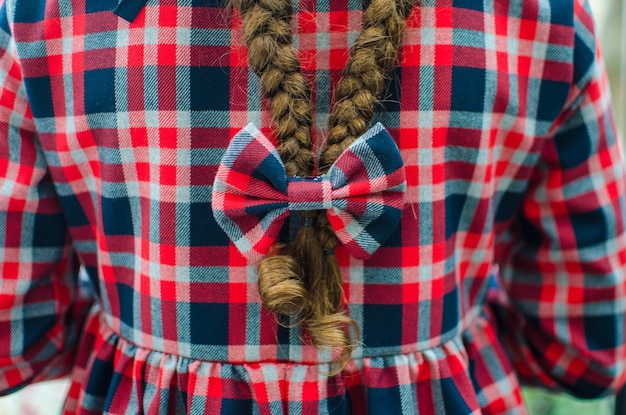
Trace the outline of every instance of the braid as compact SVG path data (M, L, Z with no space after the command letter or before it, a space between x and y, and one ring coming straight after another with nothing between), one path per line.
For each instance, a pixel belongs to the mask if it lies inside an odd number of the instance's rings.
M329 117L329 133L326 150L322 154L320 160L320 170L323 174L350 144L367 130L369 122L373 115L375 104L385 84L387 74L395 64L397 56L397 50L401 40L404 27L404 21L412 7L412 2L389 0L372 0L364 15L363 29L356 41L342 78L339 82L336 91L335 104Z
M413 7L413 2L409 0L372 0L364 15L363 28L352 49L351 55L337 87L334 106L329 117L329 132L327 147L320 157L320 173L325 173L344 150L366 131L374 112L374 106L384 87L387 75L396 63L397 51L401 41L406 19ZM346 327L352 327L358 339L358 328L355 322L347 315L338 311L344 296L339 268L335 256L331 254L326 256L324 266L320 266L320 272L313 280L308 293L310 297L308 317L304 321L312 336L324 345L340 346L343 350L337 361L339 371L345 367L355 346L351 339ZM319 242L325 252L333 252L338 240L328 221L326 212L322 211L317 215L317 234Z
M273 253L259 263L259 292L265 306L274 313L297 317L297 322L308 328L313 346L334 348L341 351L331 375L342 371L356 345L349 333L350 327L359 338L358 326L341 307L344 295L339 268L333 252L338 240L328 222L325 211L301 213L306 222L315 222L314 226L303 226L292 244L275 246ZM300 65L293 47L290 22L292 11L290 0L232 0L243 16L244 35L248 50L250 66L260 79L263 92L269 100L279 142L279 152L288 176L312 174L312 116L309 87L300 70ZM338 156L358 137L366 131L374 110L374 106L385 84L386 75L394 65L404 26L404 20L410 12L413 4L411 0L372 0L364 15L363 29L354 46L342 77L337 87L335 104L329 117L328 147L320 157L320 173L325 173Z
M310 109L310 91L307 83L300 70L300 63L292 46L291 19L292 10L290 0L232 0L243 14L243 26L244 38L248 47L248 57L251 68L260 77L262 92L269 99L273 118L276 124L276 134L280 144L278 150L286 169L288 176L310 174L312 165L312 142L311 133L312 117Z

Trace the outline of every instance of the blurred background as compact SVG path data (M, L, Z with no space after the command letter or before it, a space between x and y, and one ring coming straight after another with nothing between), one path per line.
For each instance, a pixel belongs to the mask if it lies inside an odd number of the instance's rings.
M626 29L626 7L621 0L589 0L595 16L609 75L616 113L616 119L622 140L626 137ZM55 415L60 413L62 403L67 390L67 383L63 381L54 381L31 386L11 396L0 398L0 415ZM567 396L533 389L525 389L524 393L529 411L531 415L610 415L614 414L615 398L590 401L580 401Z
M616 112L616 118L622 141L626 136L626 5L624 5L624 0L589 0L594 13L609 76L613 95Z

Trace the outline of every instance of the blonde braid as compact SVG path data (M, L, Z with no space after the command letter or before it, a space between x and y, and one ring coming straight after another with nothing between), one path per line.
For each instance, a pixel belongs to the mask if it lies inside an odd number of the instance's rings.
M270 102L273 120L276 124L276 134L279 141L278 151L285 166L288 176L303 176L311 174L312 164L312 144L311 129L312 121L309 86L301 73L300 64L292 45L291 20L292 11L290 0L232 0L242 15L244 38L248 47L248 60L253 71L259 76L262 90ZM260 262L258 270L259 278L259 292L265 306L273 313L287 315L298 315L304 306L306 295L306 289L303 282L301 262L288 253L288 247L276 245L272 254Z
M344 296L339 268L333 253L337 239L327 220L325 211L301 213L306 221L315 221L315 226L303 226L292 244L275 246L275 252L259 263L259 292L266 307L277 314L296 315L309 332L314 346L335 348L341 351L331 374L339 373L346 365L355 346L348 329L353 328L357 339L359 335L357 325L340 307ZM263 91L271 103L272 115L277 125L276 132L280 143L279 150L289 176L311 174L312 156L310 89L301 73L297 57L291 45L292 40L290 20L292 12L290 0L232 0L243 16L245 38L248 48L250 66L260 78ZM404 21L413 6L410 0L372 0L364 15L363 29L353 48L343 76L337 87L335 104L329 118L330 129L327 148L320 158L320 173L325 173L338 156L359 136L365 132L374 111L374 105L384 86L387 73L394 65L404 26Z
M329 117L329 125L330 129L326 148L320 159L320 170L323 174L347 147L366 131L374 111L374 106L383 89L388 73L396 63L398 48L402 38L406 18L412 9L413 2L389 0L372 0L364 15L363 28L353 47L351 56L336 89L335 104Z
M260 78L262 91L271 103L272 116L276 124L276 132L280 145L278 150L285 165L288 176L301 175L310 175L312 167L312 146L311 129L312 121L309 86L301 73L299 61L292 46L291 19L292 10L290 0L232 0L242 13L244 38L248 47L248 57L251 68Z

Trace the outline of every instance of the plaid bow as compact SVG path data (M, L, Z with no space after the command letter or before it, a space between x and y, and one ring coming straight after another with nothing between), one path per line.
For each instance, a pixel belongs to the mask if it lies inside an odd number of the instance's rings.
M388 132L378 123L359 138L343 152L326 174L316 177L287 177L283 163L275 147L254 125L250 124L238 133L231 142L220 164L213 187L213 210L215 219L241 252L252 262L256 262L266 255L279 234L282 224L290 211L327 210L329 221L339 239L355 258L365 259L378 249L398 225L404 204L404 192L406 188L405 171L399 150Z

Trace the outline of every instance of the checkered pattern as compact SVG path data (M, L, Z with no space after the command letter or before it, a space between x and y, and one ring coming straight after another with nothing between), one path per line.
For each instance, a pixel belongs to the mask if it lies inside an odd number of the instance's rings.
M288 211L327 210L330 223L334 226L337 236L355 258L366 259L380 247L398 225L404 205L404 194L406 183L402 159L395 142L379 122L351 144L330 168L327 174L317 177L287 177L285 168L275 147L254 125L250 124L234 137L224 156L217 172L213 188L213 213L217 222L243 254L254 264L266 255L278 236Z
M70 373L73 378L65 414L208 413L334 413L411 414L524 413L518 382L538 384L587 396L601 396L624 381L626 284L625 181L604 74L587 5L581 0L422 0L409 17L400 54L401 67L392 73L375 115L397 143L406 169L406 203L399 225L367 261L352 257L344 245L336 250L346 296L346 307L363 335L345 374L325 377L333 353L306 345L307 334L281 326L259 303L256 272L217 224L212 214L211 193L216 172L232 136L252 122L275 144L270 115L256 76L249 70L239 14L224 8L222 0L0 0L0 297L0 388L7 393L26 383ZM302 0L294 2L293 39L313 92L316 149L323 147L332 93L363 19L360 0ZM84 299L78 275L79 264L85 268L97 306Z

